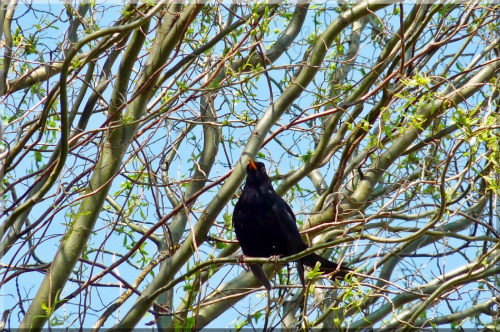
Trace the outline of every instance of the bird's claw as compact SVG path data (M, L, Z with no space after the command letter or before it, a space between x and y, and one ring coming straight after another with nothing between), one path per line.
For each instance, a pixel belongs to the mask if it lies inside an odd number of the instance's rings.
M239 265L244 269L247 271L249 270L248 265L246 262L246 258L249 256L243 255L242 255L238 257L238 265Z
M279 259L283 257L283 255L279 254L281 255L276 255L270 256L268 261L273 262L275 266L275 268L277 268L278 262Z

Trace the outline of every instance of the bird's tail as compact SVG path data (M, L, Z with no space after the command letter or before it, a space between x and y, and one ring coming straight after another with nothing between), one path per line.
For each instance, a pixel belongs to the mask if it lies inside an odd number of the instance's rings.
M314 253L301 258L301 263L310 267L314 268L317 262L321 263L320 271L328 273L335 272L331 277L338 278L343 278L349 273L354 271L344 266L328 260Z
M255 277L267 290L271 290L271 285L267 276L265 273L261 264L249 264L249 266L252 272Z

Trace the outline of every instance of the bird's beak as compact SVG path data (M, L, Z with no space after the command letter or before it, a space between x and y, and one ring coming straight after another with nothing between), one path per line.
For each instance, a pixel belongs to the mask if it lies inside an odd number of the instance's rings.
M257 166L256 165L251 158L250 160L249 158L249 164L250 168L255 169L253 170L257 170Z

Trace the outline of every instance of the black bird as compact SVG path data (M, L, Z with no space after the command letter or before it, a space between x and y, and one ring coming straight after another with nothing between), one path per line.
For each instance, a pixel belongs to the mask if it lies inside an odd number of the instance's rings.
M271 181L266 172L265 165L261 162L253 162L250 158L247 167L247 177L245 186L241 195L235 206L232 219L237 238L244 255L252 257L288 256L300 253L309 247L303 242L298 229L295 216L289 205L274 191ZM303 264L314 268L317 261L321 263L320 271L331 272L336 271L335 277L344 277L350 270L313 253L300 259L296 263L300 279L303 286L305 285ZM249 264L250 268L258 281L270 291L271 285L260 264Z

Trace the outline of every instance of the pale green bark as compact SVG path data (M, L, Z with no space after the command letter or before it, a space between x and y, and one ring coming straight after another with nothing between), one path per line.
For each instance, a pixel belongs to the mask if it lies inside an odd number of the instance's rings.
M90 182L90 186L83 198L78 213L74 218L38 291L23 320L20 327L40 330L45 324L51 313L46 311L42 307L56 308L57 295L59 295L84 249L88 239L92 231L113 180L121 166L123 157L134 136L138 125L137 124L120 127L112 131L106 136L106 140L101 148L101 153ZM162 44L158 44L155 51L151 51L153 59L149 61L149 65L138 86L137 90L143 89L144 85L153 84L158 77L157 70L166 61L182 35L181 31L185 30L202 6L198 5L191 5L181 15L170 30L165 30L165 37ZM141 118L150 96L146 92L130 104L124 120L125 125L132 120L137 120ZM117 83L117 90L128 85L128 79L122 76L122 84ZM138 21L137 25L144 24L148 22L154 10L143 19ZM132 41L130 49L138 54L140 47L132 48L136 46ZM119 113L110 112L117 121L119 120ZM114 94L121 96L113 100L122 101L123 94ZM124 59L124 63L134 63L129 59ZM143 42L142 37L138 37L139 44ZM162 2L156 8L161 9ZM129 71L124 73L129 76Z
M338 34L346 27L354 21L372 12L390 5L384 1L376 2L371 1L360 3L341 15L327 28L313 47L308 61L309 66L304 67L274 104L270 106L264 115L256 125L246 147L243 152L239 162L235 167L232 174L224 184L215 198L207 207L195 228L196 240L198 244L211 226L211 223L237 189L243 180L246 173L246 164L249 158L254 158L268 132L274 123L280 118L282 114L304 90L314 77L322 63L328 49ZM198 320L197 328L201 328L217 317L217 314L226 310L232 305L230 301L221 301L208 306L201 305L198 315L205 318ZM225 295L235 290L230 286L234 285L240 288L250 282L246 275L242 275L227 285L222 286ZM173 260L187 258L191 252L190 243L193 239L191 234L173 258ZM247 295L243 295L235 299L241 299ZM218 298L222 295L214 295L214 298ZM220 288L213 293L218 294ZM242 277L245 281L239 281Z

